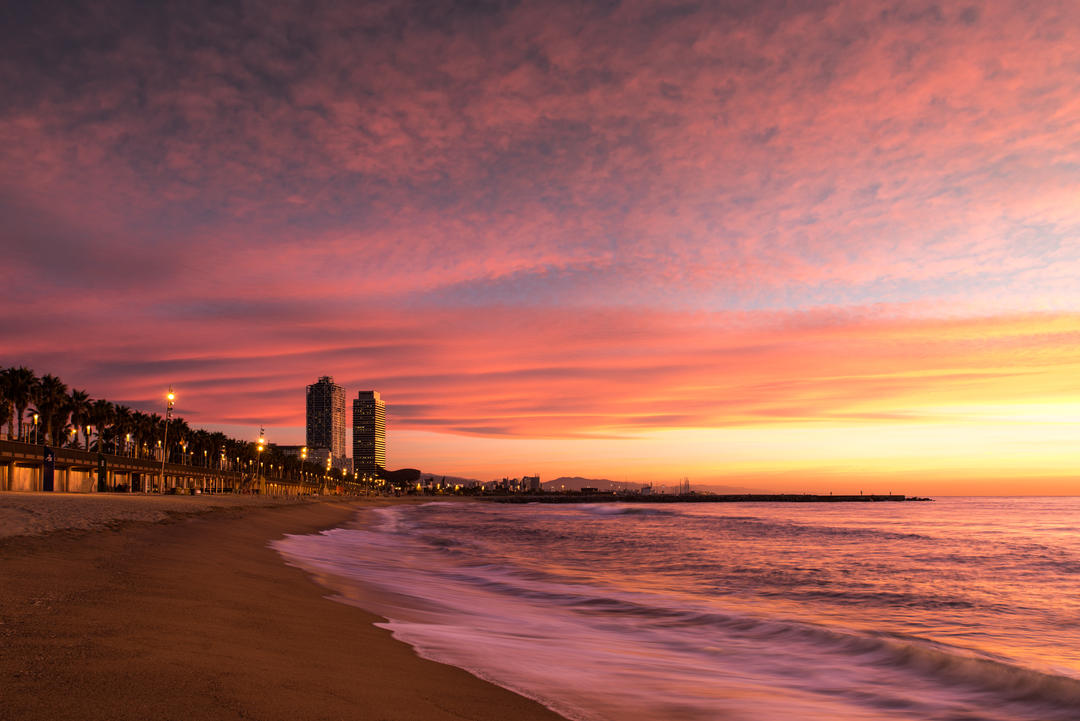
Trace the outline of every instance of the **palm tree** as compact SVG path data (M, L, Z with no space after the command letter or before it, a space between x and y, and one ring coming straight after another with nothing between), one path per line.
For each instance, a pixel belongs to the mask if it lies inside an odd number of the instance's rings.
M14 434L14 411L9 389L10 383L9 376L14 369L10 368L6 368L0 371L0 428L6 423L8 427L8 438L11 439Z
M10 438L12 434L12 427L14 415L11 405L6 398L0 398L0 428L2 428L4 424L7 424L9 429L8 434L8 438Z
M197 429L192 432L191 437L191 452L194 459L201 459L200 464L204 466L209 466L209 459L213 457L213 447L210 438L210 433L203 429Z
M138 430L139 437L142 445L146 448L146 458L154 458L154 450L157 446L158 439L162 437L163 426L164 422L161 416L155 413L142 413L140 417L140 424Z
M38 386L38 380L31 369L21 366L17 368L8 368L7 373L7 392L9 400L15 408L18 425L18 437L21 441L23 437L23 418L26 410L33 398L34 389Z
M97 451L104 452L105 446L104 442L107 429L115 422L115 409L112 403L104 399L100 399L92 403L89 414L89 422L94 426L97 437ZM89 438L87 438L87 450L89 450Z
M228 467L227 460L227 444L230 439L223 433L218 432L209 433L210 456L218 460L217 466L223 470Z
M137 457L142 457L141 449L148 444L148 442L152 435L152 424L149 414L135 410L132 415L133 438L135 443Z
M186 449L191 435L191 431L186 421L180 417L174 417L170 423L170 431L168 435L172 440L174 447L178 445ZM171 461L171 454L166 453L166 457ZM183 456L181 456L181 464L183 461Z
M67 393L67 386L56 376L47 374L40 379L35 389L33 398L42 424L45 442L57 442L68 419L70 412L70 399Z
M76 439L80 429L85 435L85 448L89 452L90 436L88 428L90 422L91 400L89 396L85 391L77 390L72 390L70 396L71 420L76 429Z
M114 452L117 450L116 445L121 438L125 438L125 452L126 450L126 434L133 433L133 415L132 410L127 406L118 404L114 406L113 432L114 442Z
M68 448L80 449L79 426L70 422L65 421L62 427L57 429L55 441L59 446L66 437ZM70 408L71 402L70 398L66 401L66 405Z

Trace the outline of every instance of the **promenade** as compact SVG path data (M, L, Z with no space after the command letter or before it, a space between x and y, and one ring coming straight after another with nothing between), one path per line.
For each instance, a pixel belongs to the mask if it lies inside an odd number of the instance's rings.
M275 495L319 494L323 484L312 481L258 477L240 472L183 464L167 463L163 465L159 460L138 458L66 448L60 448L0 439L0 491L25 491L84 493L104 492L225 493L248 492Z

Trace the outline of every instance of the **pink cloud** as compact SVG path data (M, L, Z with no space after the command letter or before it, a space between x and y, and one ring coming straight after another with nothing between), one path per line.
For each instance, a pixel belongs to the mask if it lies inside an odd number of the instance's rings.
M1057 367L1072 369L1080 232L1080 103L1075 92L1077 11L1073 4L1004 2L973 9L917 3L890 10L851 1L793 9L762 2L738 16L713 3L685 13L655 2L626 2L606 15L572 4L524 3L489 18L432 18L408 3L356 8L263 4L226 20L205 8L163 10L167 38L73 23L51 28L59 39L109 34L110 42L76 43L0 70L14 88L0 121L0 205L9 221L0 229L10 301L0 307L2 363L32 363L109 397L147 400L166 383L189 384L186 412L200 421L299 423L298 389L330 371L354 387L378 386L400 409L398 427L510 436L612 435L651 425L698 426L920 417L930 400L1068 393Z
M166 320L151 344L132 338L126 343L100 323L77 354L57 353L49 331L26 332L19 340L41 372L58 372L111 399L151 400L170 383L182 390L182 410L193 422L302 425L302 388L318 374L331 373L350 390L377 387L389 401L393 428L518 437L609 437L642 428L755 426L772 424L942 420L940 407L1071 399L1080 327L1076 316L1024 316L963 320L901 319L874 313L716 314L628 311L436 311L391 315L369 323L362 318L317 316L298 329L292 316L272 323L276 310L250 314L251 332L179 317Z

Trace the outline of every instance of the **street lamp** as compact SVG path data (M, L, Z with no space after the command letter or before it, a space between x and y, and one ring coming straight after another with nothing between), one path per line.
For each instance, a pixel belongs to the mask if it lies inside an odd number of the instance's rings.
M260 427L260 435L257 444L257 453L258 463L256 469L256 481L261 472L261 454L265 447L264 428Z
M38 430L39 416L38 412L33 414L34 432L34 443L37 444L38 440Z
M165 487L165 480L164 478L167 453L167 438L168 426L175 399L175 394L171 385L166 397L167 401L167 405L162 445L162 461L160 478L159 482L161 491L159 492L164 493Z

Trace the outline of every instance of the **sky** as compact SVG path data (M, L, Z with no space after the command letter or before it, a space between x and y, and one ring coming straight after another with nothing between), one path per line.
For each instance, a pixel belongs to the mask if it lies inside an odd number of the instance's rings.
M6 3L0 15L0 365L26 365L111 400L154 411L171 383L188 423L254 438L262 425L273 443L304 443L304 386L327 374L348 390L379 389L388 405L387 465L476 478L577 475L635 482L714 484L784 492L1080 493L1080 6L1073 2L611 1L118 2Z

